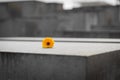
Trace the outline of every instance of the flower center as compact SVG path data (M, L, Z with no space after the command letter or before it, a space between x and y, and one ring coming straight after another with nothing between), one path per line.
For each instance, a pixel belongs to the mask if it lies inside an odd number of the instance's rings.
M48 45L50 45L50 42L45 43Z

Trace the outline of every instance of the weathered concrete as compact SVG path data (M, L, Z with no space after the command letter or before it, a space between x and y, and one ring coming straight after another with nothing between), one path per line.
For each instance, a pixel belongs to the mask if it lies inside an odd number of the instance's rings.
M88 57L87 62L87 80L120 80L120 62L119 64L120 58L120 51L113 51L115 52L110 52L102 54L92 56Z
M1 72L0 73L0 79L3 80L85 80L85 74L86 76L85 67L85 58L83 57L64 56L47 55L41 54L42 55L28 54L12 53L4 53L4 52L0 54L1 59L0 60L1 63L0 68Z
M70 38L69 39L65 39L55 38L56 42L54 48L50 49L43 49L41 46L41 39L37 38L24 38L26 39L20 38L22 39L18 38L17 39L13 38L1 38L0 41L0 80L120 80L120 65L119 60L120 62L120 43L119 39L115 39L111 40L103 39L93 39L93 43L91 39L73 39L69 40Z

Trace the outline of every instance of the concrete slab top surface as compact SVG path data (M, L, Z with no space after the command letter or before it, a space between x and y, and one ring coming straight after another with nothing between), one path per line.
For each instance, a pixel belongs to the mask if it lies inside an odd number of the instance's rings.
M80 56L90 56L100 54L107 53L112 51L116 51L120 50L120 42L119 44L120 40L119 39L115 40L108 39L108 42L111 41L113 42L111 43L105 43L104 41L106 41L107 42L107 40L101 39L103 40L97 39L99 41L103 41L103 42L87 42L87 41L85 42L63 42L68 40L66 39L61 39L62 42L57 42L56 40L55 44L54 48L46 48L48 49L42 48L42 46L41 41L36 41L34 40L38 40L37 38L35 39L30 38L33 40L35 41L28 41L26 40L30 40L29 38L20 39L18 38L14 39L16 38L10 38L13 40L9 41L11 39L9 38L10 39L7 38L5 42L4 40L6 39L0 38L0 52L14 52L25 53L40 54L46 54L61 55L65 55ZM79 41L80 41L80 37L79 39L75 39ZM92 39L87 39L85 40L90 40L92 41ZM72 41L72 37L71 40L69 37L69 41L70 40ZM118 42L119 43L114 43L114 42ZM55 39L57 38L54 39L57 40L59 38ZM95 41L95 39L93 39L93 41ZM25 40L27 41L23 41L21 40ZM59 39L60 41L60 38Z

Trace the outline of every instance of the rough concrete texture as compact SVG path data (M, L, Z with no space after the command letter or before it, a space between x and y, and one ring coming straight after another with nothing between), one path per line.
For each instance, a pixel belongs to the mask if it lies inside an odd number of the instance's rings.
M87 62L87 78L86 76L87 80L120 80L120 62L119 64L120 58L120 51L116 51L112 52L101 54L88 57Z
M83 57L66 56L47 55L42 55L28 54L12 53L7 53L1 52L0 55L1 59L0 60L0 80L87 80L85 79L86 73L86 59Z
M4 52L0 52L0 80L120 80L120 62L119 64L120 58L120 51L116 51L114 52L113 52L102 54L86 57L81 56L55 55L37 54L29 54L17 53Z
M0 43L0 80L120 80L120 48L119 39L111 39L113 40L101 39L70 39L72 40L67 39L63 39L55 38L55 40L59 40L63 42L58 42L54 43L56 44L54 48L50 49L45 49L41 48L41 42L38 41L41 39L37 39L29 38L22 39L18 38L1 38ZM64 41L68 41L69 42L64 42ZM84 41L83 43L80 41Z

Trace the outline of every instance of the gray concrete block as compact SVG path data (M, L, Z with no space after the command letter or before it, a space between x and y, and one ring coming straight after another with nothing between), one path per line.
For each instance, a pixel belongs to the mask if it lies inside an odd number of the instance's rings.
M0 63L1 61L0 70L1 70L0 75L0 79L3 80L85 80L86 72L86 67L85 58L83 57L66 56L47 55L41 54L42 55L29 54L13 53L7 53L1 52L0 55L1 58Z
M120 48L119 39L114 39L110 40L104 39L70 39L63 39L55 38L56 44L54 48L50 49L45 49L41 48L41 45L39 41L41 39L25 38L27 39L17 38L8 38L5 42L5 38L1 38L3 39L0 39L0 80L120 80L120 62L119 64L120 58ZM58 42L56 41L61 40ZM84 42L81 41L83 40Z
M88 57L87 62L87 80L119 80L120 79L119 75L120 77L119 69L120 71L120 62L119 64L120 58L120 54L119 56L120 51L113 51L115 52L110 52L102 54L92 56Z

